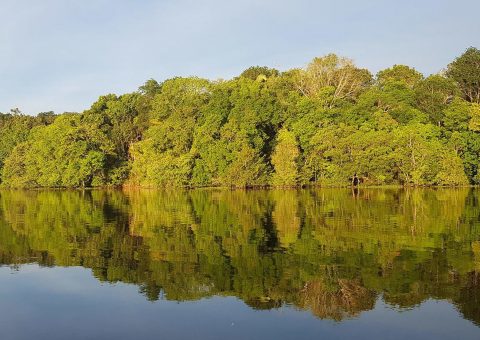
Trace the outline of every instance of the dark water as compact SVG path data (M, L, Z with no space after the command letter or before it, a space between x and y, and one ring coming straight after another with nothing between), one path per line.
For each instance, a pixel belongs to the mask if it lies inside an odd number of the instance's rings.
M329 190L243 191L198 190L194 191L42 191L36 192L0 191L0 339L141 339L311 339L315 338L400 339L480 339L480 191L472 189L366 190L333 189Z

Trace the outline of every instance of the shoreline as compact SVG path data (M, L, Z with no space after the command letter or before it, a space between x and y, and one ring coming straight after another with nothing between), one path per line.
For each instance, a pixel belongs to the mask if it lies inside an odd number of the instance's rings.
M0 192L3 191L81 191L110 190L135 191L139 190L166 191L180 190L185 191L205 190L232 191L253 191L298 190L341 189L361 190L368 189L394 189L398 190L403 189L472 189L479 188L479 185L459 185L453 186L443 185L379 185L339 186L317 186L313 185L303 186L263 186L241 187L217 186L182 187L167 187L151 186L129 185L122 185L120 186L107 186L85 187L29 187L25 188L19 187L4 187L0 186Z

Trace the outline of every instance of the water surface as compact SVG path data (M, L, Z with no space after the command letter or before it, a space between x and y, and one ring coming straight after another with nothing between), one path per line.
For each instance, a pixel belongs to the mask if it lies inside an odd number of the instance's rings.
M224 190L166 191L0 191L0 339L167 338L241 339L398 338L480 339L480 191L472 189L363 189L325 189L319 190L228 191Z

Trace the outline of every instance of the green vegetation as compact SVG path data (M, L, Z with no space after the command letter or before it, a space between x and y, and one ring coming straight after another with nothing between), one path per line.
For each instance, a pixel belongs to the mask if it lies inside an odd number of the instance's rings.
M119 185L165 187L232 186L236 187L313 185L326 186L349 185L355 173L365 185L431 185L448 186L480 184L480 51L472 47L447 66L445 73L426 76L407 66L396 65L373 76L368 70L358 68L351 60L331 54L314 60L304 69L294 69L283 72L265 67L251 67L235 78L227 81L212 81L196 78L173 78L160 83L150 79L136 92L120 96L112 95L103 96L83 113L67 113L57 116L47 113L32 117L15 112L0 115L0 164L2 185L8 187L81 187Z
M256 309L269 309L288 304L310 311L318 317L339 320L372 309L377 299L382 298L387 304L400 308L411 308L428 299L445 299L454 304L465 318L480 324L480 259L479 190L466 188L448 189L364 189L254 190L140 190L32 191L4 190L0 192L0 263L15 266L25 263L38 263L43 266L82 266L90 269L99 281L134 283L149 300L164 298L177 301L194 300L215 295L234 296Z

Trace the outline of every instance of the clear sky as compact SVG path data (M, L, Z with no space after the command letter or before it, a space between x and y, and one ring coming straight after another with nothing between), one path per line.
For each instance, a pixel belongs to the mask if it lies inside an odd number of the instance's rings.
M327 1L313 0L24 0L0 0L0 113L16 107L29 114L52 110L58 113L84 110L101 95L109 93L119 94L136 90L146 79L153 78L160 81L170 77L194 75L213 79L233 77L251 65L265 65L283 70L306 65L313 57L333 52L353 59L359 66L368 68L374 73L393 64L407 64L426 74L438 72L469 46L480 47L480 0L333 0Z

